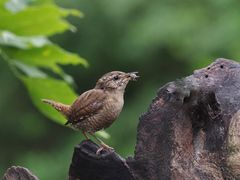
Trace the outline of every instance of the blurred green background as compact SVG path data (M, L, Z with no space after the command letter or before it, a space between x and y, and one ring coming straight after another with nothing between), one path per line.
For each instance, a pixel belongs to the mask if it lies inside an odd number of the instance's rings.
M124 109L118 119L107 131L112 137L105 141L124 157L133 155L136 141L136 134L138 119L147 109L158 89L165 83L191 74L194 69L206 66L219 56L235 60L240 59L240 0L204 0L200 1L184 0L154 0L150 1L138 0L67 0L57 0L56 3L62 7L80 9L85 15L83 19L73 18L67 19L79 30L75 32L65 32L64 34L52 36L51 40L65 49L79 54L87 60L90 65L87 69L82 66L63 66L64 70L73 77L76 83L75 91L79 94L88 89L94 87L96 80L105 73L113 70L130 71L139 71L141 77L138 82L130 83L126 91ZM25 87L13 74L5 61L0 60L0 177L10 165L20 165L30 168L40 179L49 180L66 179L73 149L83 138L80 132L77 132L48 120L34 107Z

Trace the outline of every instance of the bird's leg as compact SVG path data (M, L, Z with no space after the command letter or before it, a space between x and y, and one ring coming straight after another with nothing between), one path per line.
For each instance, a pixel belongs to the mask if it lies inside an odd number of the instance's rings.
M86 140L89 140L89 138L86 133L87 132L82 131L83 135L85 136Z
M113 148L104 143L102 140L97 137L96 137L94 133L89 133L100 143L101 147L97 150L96 154L99 154L103 149L111 151L113 150Z

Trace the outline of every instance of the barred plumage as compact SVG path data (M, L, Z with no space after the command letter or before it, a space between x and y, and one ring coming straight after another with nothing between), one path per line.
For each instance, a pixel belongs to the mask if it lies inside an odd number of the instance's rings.
M42 103L43 102L50 105L55 108L55 109L61 113L66 117L68 117L71 113L70 106L68 105L66 105L62 103L51 100L46 99L42 99Z

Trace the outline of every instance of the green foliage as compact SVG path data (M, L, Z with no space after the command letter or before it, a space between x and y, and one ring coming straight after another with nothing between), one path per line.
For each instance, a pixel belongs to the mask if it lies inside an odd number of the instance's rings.
M17 1L20 4L15 4L16 1L9 1L1 0L0 3L0 48L2 57L6 60L15 74L26 86L34 104L49 118L61 124L64 124L64 118L50 107L45 105L41 101L42 98L48 98L71 104L76 97L77 96L71 87L70 83L73 83L72 78L64 72L62 68L58 65L82 65L87 66L87 61L75 54L66 51L56 44L51 43L51 41L46 37L57 33L61 33L67 30L74 30L73 26L64 19L71 15L81 17L82 13L76 10L70 10L61 8L50 1L47 3L34 4L29 6L26 1ZM55 79L45 72L44 69L45 69L59 75L61 79Z
M91 9L85 14L94 14L85 26L87 31L82 32L86 34L80 41L85 45L89 42L92 46L101 44L105 39L101 37L112 37L107 39L106 45L111 44L107 49L117 55L126 62L135 61L147 62L150 58L154 58L159 55L164 56L167 52L175 59L179 61L186 62L196 68L195 63L205 61L208 59L207 64L217 57L227 57L233 59L239 59L240 55L239 50L239 45L240 37L237 35L240 30L239 17L240 19L240 1L236 0L221 0L215 1L211 0L205 1L192 1L186 0L182 1L172 0L153 0L150 4L148 1L138 0L126 1L128 0L114 0L110 4L108 0L102 0L98 2L93 2L85 3L91 7L98 3L97 7ZM94 21L105 22L98 25L97 29L90 30L86 27ZM103 33L100 37L94 36L101 28ZM104 17L99 17L99 13L104 15ZM106 31L104 25L108 27ZM88 38L92 37L92 41Z
M41 68L47 68L60 75L64 74L64 73L59 65L66 65L68 64L77 65L81 64L86 66L87 65L85 60L81 58L77 55L66 51L59 47L53 44L48 44L46 45L38 48L22 49L20 50L5 48L4 51L10 59L16 60L20 60L23 63L28 65L35 66Z
M59 80L48 78L37 78L23 77L21 78L27 88L30 95L32 99L34 104L38 107L41 112L50 118L63 125L66 121L64 117L60 115L61 114L52 108L48 108L50 107L45 105L39 100L46 98L44 99L53 99L60 102L64 102L67 104L71 104L74 100L76 97L76 95L66 82Z
M11 11L12 8L6 8L6 3L1 3L2 5L0 13L0 29L8 30L18 35L27 36L46 36L53 35L57 33L61 33L69 29L74 30L74 26L67 22L64 18L70 15L82 17L82 13L76 10L71 10L63 9L53 4L46 4L34 6L28 6L16 12ZM5 0L0 0L3 1Z
M0 31L0 43L2 46L13 47L21 49L28 49L36 47L42 47L50 43L45 37L41 37L39 36L34 37L18 36L8 31Z

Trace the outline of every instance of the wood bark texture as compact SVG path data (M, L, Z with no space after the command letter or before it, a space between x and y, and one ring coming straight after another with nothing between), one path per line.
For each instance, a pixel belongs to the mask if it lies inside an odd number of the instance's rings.
M3 180L38 180L38 178L34 175L27 169L23 167L17 166L13 166L8 169L7 170L2 179Z
M76 146L74 152L72 162L69 171L69 179L92 180L130 180L134 179L139 180L208 180L240 179L240 73L240 64L234 61L220 58L206 68L194 71L193 75L187 77L167 84L158 90L157 96L152 102L147 112L140 117L137 132L137 140L134 157L127 158L126 160L114 152L104 152L99 155L95 155L98 146L90 141L85 141Z

